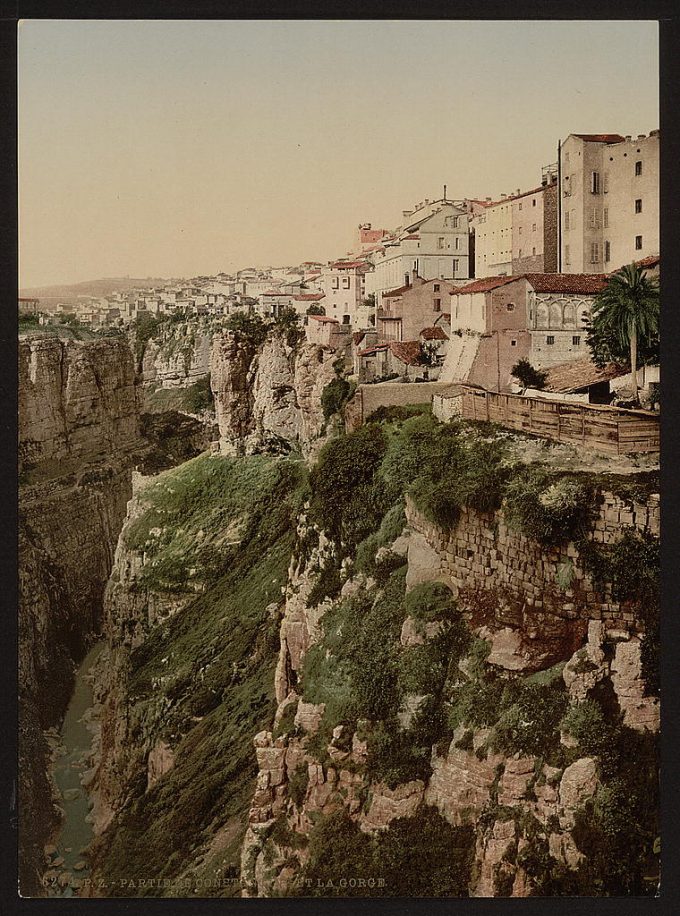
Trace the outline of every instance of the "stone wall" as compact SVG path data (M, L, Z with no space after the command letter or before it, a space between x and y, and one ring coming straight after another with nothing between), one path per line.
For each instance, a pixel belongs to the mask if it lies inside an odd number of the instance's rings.
M456 388L448 382L409 383L405 382L387 382L371 385L360 385L355 394L345 407L345 424L348 432L358 429L372 413L380 407L407 406L427 403L431 403L434 395L442 395Z
M445 532L427 520L408 497L406 507L408 522L413 531L409 548L409 584L437 580L446 582L465 605L475 625L488 627L494 636L493 656L501 666L515 670L526 668L538 670L566 657L582 643L589 620L601 620L607 629L631 631L641 627L631 609L598 594L589 574L584 570L577 547L572 543L556 548L546 548L508 527L501 511L489 515L463 507L459 522L451 532ZM659 536L659 497L652 494L646 504L634 503L630 506L613 494L606 492L589 536L596 543L610 544L619 540L625 527Z

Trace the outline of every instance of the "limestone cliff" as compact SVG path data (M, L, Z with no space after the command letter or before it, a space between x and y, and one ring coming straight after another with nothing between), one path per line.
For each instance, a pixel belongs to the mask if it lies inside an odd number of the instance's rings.
M242 852L241 877L244 896L273 896L294 893L308 874L318 875L318 850L319 824L348 815L341 842L354 843L348 823L380 842L392 824L408 823L424 811L437 811L452 827L474 829L468 889L469 896L523 896L578 892L576 883L592 866L583 850L584 823L594 830L593 812L611 803L612 769L616 755L614 734L624 734L625 759L637 734L644 749L659 728L659 698L649 695L643 669L644 608L613 599L611 584L597 582L573 542L550 550L510 529L502 514L465 509L453 530L445 531L433 524L407 499L407 528L375 557L396 566L404 560L406 598L441 582L455 600L474 638L462 655L443 657L459 708L458 724L430 748L429 764L387 777L373 761L386 737L369 721L325 727L328 715L336 716L347 664L353 664L341 642L356 630L355 618L372 614L401 573L377 580L346 566L340 596L316 602L312 591L332 559L333 546L302 517L298 531L301 547L297 562L291 565L281 626L281 645L275 680L278 708L272 729L259 733L254 741L259 773ZM441 658L441 648L451 633L454 646L462 631L443 611L423 619L406 612L395 649L406 688L397 713L401 738L391 745L389 767L399 767L398 755L421 740L424 717L437 716L427 689L436 691L408 659ZM606 492L588 535L593 543L616 544L625 526L658 536L658 496L631 503ZM598 721L600 744L582 723L604 707L611 719ZM488 725L475 705L490 702ZM563 732L553 731L563 715ZM593 833L587 840L596 856ZM336 876L327 872L328 888Z
M91 637L100 630L104 587L112 566L114 549L131 494L131 454L138 446L138 399L132 354L124 341L111 338L87 343L44 337L21 339L19 355L20 580L19 635L19 674L21 713L21 881L26 893L38 893L37 878L42 865L42 847L56 819L45 769L46 748L41 729L58 724L71 692L74 662L80 659Z
M211 381L220 433L221 450L225 454L253 454L269 451L285 453L291 450L299 450L305 458L315 454L324 440L325 427L321 399L322 390L337 375L334 365L340 354L332 348L303 342L292 348L278 332L271 332L260 349L234 332L224 332L214 337L211 358Z
M149 340L144 349L141 366L142 379L145 386L153 385L165 388L185 387L206 376L210 370L210 356L212 337L214 332L213 323L210 318L194 318L190 320L161 323L156 337Z

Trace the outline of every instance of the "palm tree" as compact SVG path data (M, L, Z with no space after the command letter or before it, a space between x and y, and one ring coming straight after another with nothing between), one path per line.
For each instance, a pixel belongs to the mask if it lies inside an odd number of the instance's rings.
M646 271L631 263L610 276L606 287L596 298L592 311L592 328L597 336L608 341L611 353L629 350L634 401L638 402L637 368L638 346L640 340L652 340L658 332L659 318L659 287L656 278L647 277Z

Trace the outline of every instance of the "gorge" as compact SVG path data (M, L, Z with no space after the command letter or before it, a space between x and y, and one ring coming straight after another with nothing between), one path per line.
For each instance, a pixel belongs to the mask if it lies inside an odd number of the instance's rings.
M115 338L84 343L33 338L21 341L22 541L21 545L22 893L38 895L58 820L59 799L48 778L50 730L60 725L71 691L74 666L99 634L104 640L93 686L100 728L88 761L93 840L87 858L94 880L86 893L102 896L276 896L281 895L506 896L651 893L656 885L658 688L656 671L659 510L657 470L652 463L586 472L561 450L485 424L436 421L425 407L385 408L346 435L341 410L324 409L324 390L348 373L342 353L272 328L259 339L229 328L214 329L206 343L196 328L179 336L199 341L185 373L158 360L165 337L139 348ZM174 445L150 465L138 417L174 390L193 445L186 453ZM209 372L215 417L179 403Z

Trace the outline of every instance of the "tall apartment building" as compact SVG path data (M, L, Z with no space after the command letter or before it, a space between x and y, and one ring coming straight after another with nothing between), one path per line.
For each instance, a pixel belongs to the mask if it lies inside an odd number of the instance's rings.
M366 295L375 295L377 308L381 303L382 292L410 285L416 276L426 280L434 279L463 280L469 278L469 248L468 213L463 202L442 199L437 201L425 201L412 210L403 212L403 225L381 239L380 248L369 255L375 269L366 276Z
M636 138L614 134L570 134L560 147L561 271L565 273L612 272L629 263L659 254L659 130L654 130L648 136L640 135Z
M474 234L475 278L523 274L527 272L556 272L557 265L557 164L543 167L542 185L524 193L519 190L513 195L503 195L499 201L476 202L475 214L471 220L471 228Z

